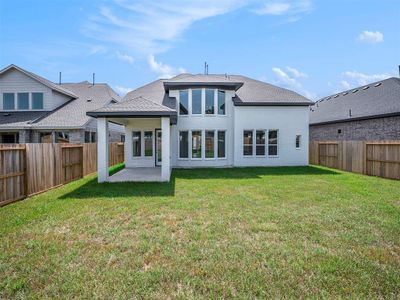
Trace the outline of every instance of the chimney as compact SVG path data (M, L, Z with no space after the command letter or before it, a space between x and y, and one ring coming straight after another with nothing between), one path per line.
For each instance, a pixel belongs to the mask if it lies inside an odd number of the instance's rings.
M93 73L93 79L92 84L95 85L95 73Z
M59 72L59 85L61 85L62 79L62 72ZM399 65L399 67L400 67L400 66Z

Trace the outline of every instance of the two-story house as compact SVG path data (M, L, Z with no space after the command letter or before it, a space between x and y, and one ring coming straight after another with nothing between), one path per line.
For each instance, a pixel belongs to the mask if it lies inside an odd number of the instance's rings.
M53 142L72 143L95 142L97 129L96 120L86 115L86 112L120 100L119 96L106 84L96 84L87 82L56 84L38 75L14 65L11 65L0 71L0 143L42 143ZM110 141L120 141L124 134L123 126L112 124L110 132Z
M127 94L121 102L88 112L89 116L97 118L98 130L98 157L99 181L169 181L171 168L253 166L291 166L308 165L309 106L313 103L295 92L243 76L235 75L203 75L181 74L171 79L154 81ZM109 178L107 160L108 150L107 135L109 121L125 125L125 169Z

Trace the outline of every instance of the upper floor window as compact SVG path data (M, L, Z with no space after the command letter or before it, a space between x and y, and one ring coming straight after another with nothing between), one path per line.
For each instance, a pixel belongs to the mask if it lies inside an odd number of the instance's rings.
M179 114L182 115L188 115L189 108L188 105L188 90L183 90L179 92Z
M18 93L17 96L17 106L19 110L28 110L29 108L29 93Z
M205 113L208 114L215 114L215 109L214 94L215 90L213 89L206 89L205 92Z
M32 93L32 109L42 109L44 108L43 103L43 93Z
M15 108L15 104L14 93L3 93L3 109L6 110L14 110Z
M202 96L201 98L202 90L200 89L193 89L192 92L192 114L201 114L202 112Z
M220 115L224 115L226 114L225 99L225 91L218 90L218 114Z

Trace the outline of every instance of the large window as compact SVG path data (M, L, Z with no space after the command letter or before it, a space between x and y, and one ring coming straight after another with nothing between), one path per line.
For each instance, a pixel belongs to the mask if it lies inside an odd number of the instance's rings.
M271 156L277 156L278 154L278 130L269 130L268 133L268 155Z
M197 158L201 159L202 155L202 146L201 148L202 140L202 132L200 131L192 131L192 158Z
M28 110L29 108L29 93L18 93L17 96L17 106L19 110Z
M213 131L205 131L205 158L215 158L214 144L215 132Z
M202 112L202 99L201 95L202 91L201 89L193 89L192 92L192 114L201 114Z
M32 93L32 109L42 109L44 108L43 103L43 93Z
M153 156L153 132L151 131L145 131L144 134L144 155L147 156Z
M261 156L265 155L265 131L263 130L257 130L256 133L256 155Z
M132 135L133 149L133 156L136 157L140 157L141 155L141 132L139 131L133 131Z
M179 114L182 115L188 115L189 108L188 105L188 90L183 90L179 92Z
M179 157L182 158L187 158L190 156L188 155L189 149L189 144L188 131L180 131L179 136Z
M253 131L251 130L244 130L243 135L243 153L245 156L249 156L253 155Z
M218 158L225 158L226 154L225 153L225 131L218 131Z
M205 92L205 113L208 114L215 114L215 110L214 93L214 89L206 89Z
M14 93L3 93L3 109L6 110L14 110L15 108L15 106Z
M300 149L301 145L301 135L296 135L295 144L296 149Z
M218 114L220 115L224 115L226 114L225 99L225 91L218 90Z

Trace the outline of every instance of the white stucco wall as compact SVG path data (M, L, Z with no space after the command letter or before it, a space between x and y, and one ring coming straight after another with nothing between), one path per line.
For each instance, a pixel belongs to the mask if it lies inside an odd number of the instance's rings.
M296 107L292 106L249 106L245 107L237 105L234 109L235 122L234 123L234 137L235 141L234 152L234 166L285 166L308 165L309 113L309 108L306 106L300 106ZM243 130L259 130L278 129L278 157L268 157L268 155L261 157L247 157L243 155ZM300 149L296 149L295 144L296 135L301 135L301 145ZM253 133L253 140L255 138Z
M66 102L72 98L67 96L51 90L51 89L21 72L15 69L11 69L0 76L0 110L3 110L3 93L15 93L15 103L17 103L17 92L29 92L30 102L30 107L31 105L32 97L31 93L36 92L43 92L43 100L44 110L48 111L52 110Z
M151 119L153 118L144 119L136 118L128 119L128 123L125 127L125 163L126 167L155 167L155 129L161 129L161 119L159 118ZM142 131L141 141L141 145L142 157L133 157L132 140L132 131ZM144 141L143 132L146 131L153 131L153 156L145 157L144 154Z

